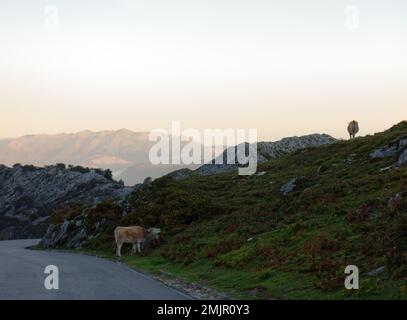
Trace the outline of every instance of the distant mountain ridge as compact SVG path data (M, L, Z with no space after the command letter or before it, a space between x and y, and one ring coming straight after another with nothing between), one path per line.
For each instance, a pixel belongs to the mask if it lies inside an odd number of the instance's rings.
M11 166L17 163L40 166L62 163L94 168L112 169L115 179L121 179L128 185L133 185L141 182L148 176L156 178L177 169L186 167L195 168L197 166L189 166L153 165L149 160L149 149L157 142L149 141L149 132L135 132L125 129L114 131L106 131L95 132L87 130L76 133L48 135L49 134L29 135L17 138L0 139L0 164Z
M113 164L117 163L119 166L131 159L131 162L138 161L145 161L147 157L139 152L146 146L150 144L148 140L148 133L143 132L137 133L124 129L116 131L106 131L94 132L86 130L77 133L48 135L49 134L29 135L16 138L0 139L0 148L4 151L0 153L0 162L9 165L19 162L26 161L27 155L31 161L31 164L45 165L58 162L68 162L74 164L89 164L101 158L110 157L109 164ZM4 152L9 150L9 154Z
M76 133L49 135L45 134L37 135L29 135L17 138L0 139L0 164L11 166L17 163L39 166L52 165L59 163L78 165L85 167L108 169L112 170L115 179L122 179L126 185L134 185L143 181L146 177L157 178L181 169L184 173L194 169L197 174L204 175L215 174L236 169L237 165L222 164L186 165L181 164L173 165L153 165L149 159L149 151L156 142L149 140L149 132L135 132L125 129L115 131L108 130L97 132L87 130ZM338 140L326 134L313 134L305 136L285 138L274 142L261 142L257 143L258 153L258 163L301 149L334 142ZM220 154L222 147L214 147L215 156ZM218 157L223 157L226 164L226 151Z

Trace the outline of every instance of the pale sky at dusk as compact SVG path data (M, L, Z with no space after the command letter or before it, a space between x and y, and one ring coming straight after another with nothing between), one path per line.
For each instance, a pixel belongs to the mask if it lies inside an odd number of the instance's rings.
M180 120L183 128L257 128L259 140L273 140L286 136L323 132L338 137L347 137L346 127L348 120L359 120L362 135L383 130L407 117L407 2L402 0L379 1L291 0L205 0L154 0L144 1L60 0L46 1L1 0L0 8L0 138L29 134L69 132L126 128L136 131L146 131L157 128L169 128L172 120ZM348 5L356 6L359 12L359 26L353 29L344 27L347 16L345 10Z

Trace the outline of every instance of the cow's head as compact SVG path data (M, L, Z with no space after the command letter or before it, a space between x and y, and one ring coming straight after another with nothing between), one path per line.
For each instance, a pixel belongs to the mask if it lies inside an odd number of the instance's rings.
M159 235L161 231L160 228L156 228L152 227L154 228L149 228L148 231L150 234L155 235Z

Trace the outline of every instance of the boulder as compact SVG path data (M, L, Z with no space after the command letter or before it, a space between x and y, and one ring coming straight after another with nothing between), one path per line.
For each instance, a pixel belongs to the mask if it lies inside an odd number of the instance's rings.
M385 271L385 267L383 266L372 270L373 271L368 272L367 275L371 276L375 276L380 274L384 272Z
M407 138L403 138L405 139L401 139L395 143L390 144L378 149L374 150L370 155L371 158L380 159L388 157L396 156L399 153L403 151L405 153L407 146ZM407 158L407 153L406 156Z
M397 208L402 201L403 199L402 193L400 192L393 197L392 197L388 200L387 207L391 209L393 209Z
M66 220L63 224L55 225L51 224L48 228L46 234L41 240L39 244L41 246L47 248L52 248L57 247L60 242L66 237L67 231L70 224L70 222Z
M289 181L280 188L280 191L285 195L291 192L295 189L298 178L296 177Z
M393 145L394 146L386 146L382 148L374 150L370 155L370 157L376 159L380 159L388 157L391 157L396 155L398 151L397 146Z

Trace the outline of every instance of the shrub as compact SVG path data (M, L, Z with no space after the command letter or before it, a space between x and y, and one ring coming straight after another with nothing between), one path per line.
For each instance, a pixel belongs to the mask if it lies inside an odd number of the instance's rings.
M87 214L87 224L92 225L104 219L111 225L110 229L114 229L117 224L122 216L123 209L120 205L116 204L111 201L106 201L97 205L89 210Z
M69 171L83 173L87 173L91 171L91 169L80 166L75 166L69 165L68 168Z
M58 208L54 210L53 211L50 216L49 220L51 224L58 224L62 223L66 220L72 220L74 219L81 214L85 207L84 205L80 204L74 204L72 205Z
M62 169L65 170L66 169L66 165L63 163L57 163L56 166L58 169Z
M25 172L33 172L39 169L40 168L35 167L37 166L31 165L24 165L23 167L22 165L22 170Z
M229 252L235 250L239 249L243 244L243 241L239 239L228 239L230 240L225 240L218 243L213 244L207 247L205 251L207 257L212 258Z

